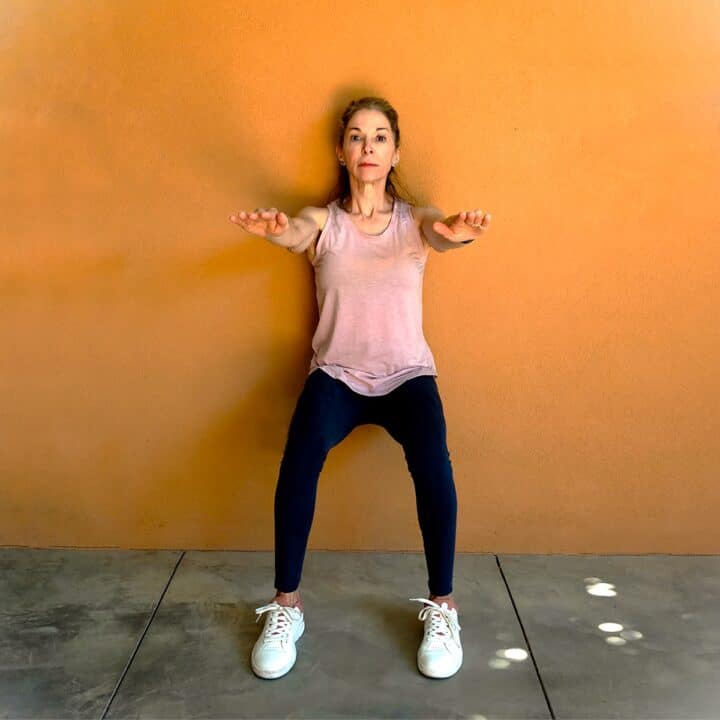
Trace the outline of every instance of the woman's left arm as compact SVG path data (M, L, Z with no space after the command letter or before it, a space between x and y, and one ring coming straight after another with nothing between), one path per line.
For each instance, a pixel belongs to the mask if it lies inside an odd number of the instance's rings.
M446 217L442 211L434 207L418 208L420 215L420 231L432 248L440 252L460 248L481 236L489 227L492 216L478 209L471 211L465 211Z

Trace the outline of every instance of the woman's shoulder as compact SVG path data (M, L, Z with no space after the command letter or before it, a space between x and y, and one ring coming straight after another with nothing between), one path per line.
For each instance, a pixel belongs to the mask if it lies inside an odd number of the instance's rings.
M316 244L328 220L332 203L328 203L326 207L307 206L301 209L297 215L311 220L316 225L318 229L315 234L309 245L305 250L308 260L313 263L316 252Z
M304 207L298 212L298 216L302 216L311 219L317 226L321 232L324 228L330 212L330 203L329 205L324 207L308 206Z
M416 226L420 227L426 216L433 215L437 215L438 211L435 207L431 207L416 206L409 203L408 204L410 212Z

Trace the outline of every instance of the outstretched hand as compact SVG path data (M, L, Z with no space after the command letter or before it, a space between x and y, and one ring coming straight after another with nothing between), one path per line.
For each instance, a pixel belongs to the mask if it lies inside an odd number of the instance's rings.
M489 227L491 219L491 215L480 210L464 211L452 216L445 221L440 220L433 223L432 228L434 231L446 239L452 242L460 243L475 239L481 236Z
M289 218L285 213L275 208L263 209L265 208L259 208L249 214L242 210L237 213L230 216L230 220L234 223L239 225L248 232L267 238L268 235L277 236L283 234L289 225Z

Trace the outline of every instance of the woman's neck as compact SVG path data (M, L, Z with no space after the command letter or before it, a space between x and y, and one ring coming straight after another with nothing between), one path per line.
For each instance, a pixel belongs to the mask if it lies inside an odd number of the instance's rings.
M343 204L343 208L352 215L359 215L366 220L372 220L381 214L386 214L392 211L395 199L383 190L372 184L357 187L351 182L351 192L349 200L345 200Z

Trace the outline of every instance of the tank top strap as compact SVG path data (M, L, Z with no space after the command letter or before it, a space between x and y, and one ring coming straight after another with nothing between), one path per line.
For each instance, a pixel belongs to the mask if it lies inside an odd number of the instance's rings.
M399 209L401 210L398 214L398 222L402 225L407 223L411 224L414 223L412 212L412 207L410 203L398 198L397 200L400 204Z
M328 210L328 216L326 220L326 225L331 225L337 227L339 220L339 207L337 199L328 203L326 207Z
M399 204L398 211L397 215L399 219L407 219L411 218L410 211L410 206L407 202L400 198L396 198L396 202Z

